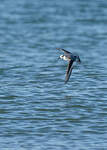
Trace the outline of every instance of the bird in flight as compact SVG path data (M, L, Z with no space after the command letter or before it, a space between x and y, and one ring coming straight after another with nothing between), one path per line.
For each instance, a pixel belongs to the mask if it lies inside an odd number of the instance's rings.
M60 55L60 57L59 58L69 62L67 68L65 80L65 84L66 83L68 82L73 69L73 62L78 61L76 62L81 63L81 61L78 55L74 53L72 53L64 49L59 48L55 48L64 52L64 55Z

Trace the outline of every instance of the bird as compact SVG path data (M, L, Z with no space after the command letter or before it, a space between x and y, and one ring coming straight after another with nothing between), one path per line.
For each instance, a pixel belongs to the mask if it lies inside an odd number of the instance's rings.
M64 52L64 55L60 55L58 59L62 59L66 61L68 61L67 72L66 70L65 84L68 82L73 69L73 64L75 61L79 63L81 63L81 62L80 58L78 54L72 53L64 49L60 48L55 48L58 50L62 50L60 51Z

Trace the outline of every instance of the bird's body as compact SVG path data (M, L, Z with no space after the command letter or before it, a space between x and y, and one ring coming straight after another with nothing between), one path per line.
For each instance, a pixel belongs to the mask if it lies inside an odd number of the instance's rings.
M60 55L60 58L66 61L67 61L71 60L67 57L63 55Z
M76 61L80 63L81 62L79 56L76 54L71 53L63 49L59 48L56 49L60 50L64 52L64 55L60 55L60 58L64 60L69 62L66 73L65 83L67 83L69 79L72 72L73 66L72 67L74 61L75 62Z

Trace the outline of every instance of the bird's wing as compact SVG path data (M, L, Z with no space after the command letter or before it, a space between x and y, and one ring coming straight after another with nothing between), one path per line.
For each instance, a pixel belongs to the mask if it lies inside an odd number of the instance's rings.
M71 58L72 53L64 49L59 48L55 48L62 51L63 51L65 56L69 58Z
M62 51L66 54L72 54L70 52L64 49L59 48L55 48Z
M69 79L72 72L73 67L72 66L73 62L74 61L70 60L67 68L66 74L65 83L67 83Z

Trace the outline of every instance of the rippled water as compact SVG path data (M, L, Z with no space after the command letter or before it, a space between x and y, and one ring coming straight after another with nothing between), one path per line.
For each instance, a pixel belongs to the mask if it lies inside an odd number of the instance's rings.
M48 1L30 0L31 1L21 0L16 1L12 0L4 0L0 5L0 61L0 150L70 150L107 150L107 1L103 0L92 0L88 1L78 0L59 1L55 0L54 1L46 0ZM65 75L67 63L61 60L57 62L58 55L63 54L55 49L58 47L64 48L72 52L77 52L82 60L82 65L76 65L68 84L64 84Z

